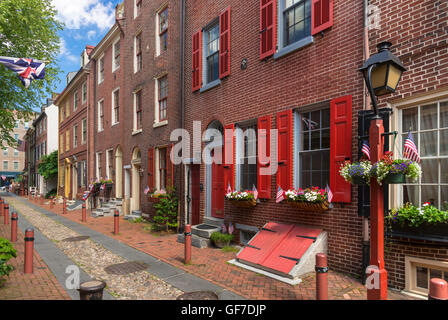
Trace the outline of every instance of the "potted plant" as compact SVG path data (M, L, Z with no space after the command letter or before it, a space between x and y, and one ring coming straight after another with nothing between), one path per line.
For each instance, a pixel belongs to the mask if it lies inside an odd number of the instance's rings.
M223 248L227 246L229 246L230 242L234 239L234 235L233 234L218 232L213 232L210 237L214 244L217 248Z
M348 182L352 184L359 185L370 185L370 173L372 166L370 161L366 160L361 161L352 163L349 161L347 161L341 166L340 171L341 176Z
M254 193L251 191L246 191L248 190L244 191L234 191L228 192L225 196L225 198L230 201L229 202L238 207L248 208L256 206L257 203L255 197Z
M153 190L152 192L148 192L147 195L147 200L150 202L157 203L161 200L160 199L167 196L167 191L163 189L161 190Z
M9 277L10 272L15 268L11 265L7 264L7 263L11 258L15 258L17 255L17 253L10 241L4 238L0 238L0 287L2 287L6 280L2 277L7 276Z
M326 190L318 187L314 187L303 189L299 188L298 190L294 189L287 190L285 193L285 198L290 205L304 211L327 211L329 208L328 195Z
M373 165L371 171L371 175L377 179L379 185L382 185L383 182L387 184L398 184L405 183L407 179L414 181L421 177L422 173L420 166L415 162L410 160L404 159L392 159L394 153L390 152L386 152L381 160Z
M407 203L400 207L392 209L386 217L386 220L390 228L389 229L393 232L401 234L412 234L422 236L427 236L448 237L448 211L443 211L438 209L426 201L420 208L409 203Z

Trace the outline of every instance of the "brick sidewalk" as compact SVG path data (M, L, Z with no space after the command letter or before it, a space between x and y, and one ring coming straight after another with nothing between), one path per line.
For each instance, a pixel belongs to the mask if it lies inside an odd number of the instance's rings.
M17 257L10 260L9 264L13 265L15 269L10 274L9 278L6 277L6 282L4 287L0 288L0 300L70 300L70 297L57 280L56 278L36 251L34 251L33 268L33 274L26 274L23 272L24 264L24 235L18 228L18 241L12 244L17 251ZM4 226L3 215L0 219L0 237L10 240L11 228L10 224Z
M274 299L283 300L289 299L302 300L315 300L315 273L302 277L303 283L293 286L265 276L232 265L226 262L235 257L235 253L225 253L218 249L210 248L201 249L192 247L192 265L183 264L184 254L184 245L177 242L177 235L157 236L151 234L143 229L146 224L129 222L120 217L120 234L116 236L113 232L113 217L92 218L87 210L87 223L81 223L81 210L68 211L64 217L111 237L174 266L211 282L252 300ZM366 289L357 279L335 272L329 271L329 300L366 300ZM42 205L38 202L32 201L32 203L52 212L62 215L62 204L56 205L51 211L48 205ZM412 298L389 290L389 299L406 300Z

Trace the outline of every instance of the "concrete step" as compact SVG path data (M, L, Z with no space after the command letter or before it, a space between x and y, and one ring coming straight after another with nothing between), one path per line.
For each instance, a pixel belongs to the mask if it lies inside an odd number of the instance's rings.
M137 216L142 217L142 211L138 210L133 210L131 213L131 215L133 215Z
M208 239L210 239L210 237L213 232L217 232L221 231L221 227L217 227L212 225L207 224L203 223L205 224L201 224L193 226L192 227L192 234Z
M90 215L93 217L103 217L104 215L104 213L100 211L96 210L92 210Z
M123 217L125 218L124 219L129 221L133 221L139 218L143 218L141 216L133 215L127 215Z
M191 240L192 246L199 248L206 248L211 246L211 240L209 239L203 238L193 234L191 237ZM185 236L182 232L182 234L178 234L177 242L182 243L186 242L185 241Z
M108 213L112 211L111 210L110 208L99 207L101 208L97 208L97 211L100 211L104 213Z
M214 226L219 227L221 227L224 221L224 219L222 219L211 217L204 217L203 222L205 224Z

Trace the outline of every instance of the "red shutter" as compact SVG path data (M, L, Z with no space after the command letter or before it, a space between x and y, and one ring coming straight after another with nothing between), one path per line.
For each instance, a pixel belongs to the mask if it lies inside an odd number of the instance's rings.
M220 79L226 76L230 75L230 6L220 15L220 37L219 60L219 77Z
M224 154L223 158L224 176L224 186L225 190L227 189L229 184L234 191L234 161L235 157L234 140L234 124L224 126Z
M148 151L148 186L151 190L152 189L155 187L155 182L154 167L155 169L154 162L154 152L155 152L154 148L150 148Z
M311 33L314 35L326 29L330 28L333 24L333 0L312 0L312 9L311 16L312 22L311 20L312 29Z
M202 66L201 52L202 44L201 46L202 40L202 31L200 30L193 35L192 44L192 91L194 92L200 89L201 87L201 75L202 71L201 64Z
M330 144L330 188L334 196L333 198L333 202L338 202L351 203L351 185L343 179L339 172L341 166L345 160L351 160L352 132L352 96L345 96L331 101Z
M278 143L278 161L277 180L277 184L285 191L291 187L292 165L291 139L292 131L292 110L287 110L277 114Z
M169 145L167 149L167 158L166 162L167 168L167 185L171 187L175 186L174 185L173 180L174 171L173 164L171 160L172 155L173 145Z
M260 0L260 61L274 54L276 49L276 17L277 7L276 0Z
M257 189L259 198L267 199L271 199L271 175L264 173L262 176L261 170L265 171L270 169L270 137L271 121L271 117L270 115L263 117L258 119L258 135L257 139L258 145L258 171L257 180L258 184Z

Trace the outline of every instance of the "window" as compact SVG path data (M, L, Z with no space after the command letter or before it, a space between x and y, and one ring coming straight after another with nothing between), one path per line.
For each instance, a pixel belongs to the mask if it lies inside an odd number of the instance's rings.
M167 50L167 45L168 25L168 7L167 7L160 12L159 11L158 18L158 24L159 30L158 28L159 42L159 50L158 54L160 54L163 52Z
M237 170L237 174L239 178L239 190L252 190L253 186L257 186L257 139L257 127L256 123L254 124L250 124L243 127L238 128L241 129L240 134L237 134L237 157L239 158L238 163L239 167Z
M87 135L87 126L86 119L83 119L82 122L82 144L85 144L86 143Z
M19 156L19 151L16 149L14 149L14 155L15 157Z
M65 147L65 151L69 151L69 147L70 145L69 141L70 141L69 139L70 135L68 129L66 132L66 138Z
M14 170L18 170L19 168L19 162L15 161L14 161Z
M119 88L112 93L112 125L113 125L119 122L120 118L119 117Z
M3 154L4 156L8 156L8 148L7 147L3 149Z
M219 78L219 23L211 27L205 31L205 45L206 43L205 52L205 56L206 82L209 83Z
M62 133L60 136L60 148L61 152L64 152L63 143L64 139L64 135Z
M102 153L100 152L99 151L96 155L96 176L99 180L101 177L101 159Z
M18 128L19 126L19 122L17 119L15 122L15 128Z
M138 17L141 13L142 5L142 0L134 0L135 5L134 8L134 18Z
M159 163L158 161L159 167L159 190L166 190L167 182L167 149L165 148L160 148L159 150L158 148L159 159Z
M412 292L419 294L428 295L430 282L431 278L436 278L443 279L448 281L448 265L446 262L434 260L418 258L409 256L405 256L406 290Z
M75 125L73 128L73 146L75 149L78 145L78 125Z
M3 170L8 170L8 161L3 161Z
M103 109L104 104L104 100L102 100L98 102L98 132L103 131L104 127L104 107Z
M283 0L284 6L282 15L283 17L283 26L284 30L283 37L283 46L287 46L300 40L308 36L311 36L311 0Z
M17 142L19 138L18 136L20 136L18 134L14 134L14 138Z
M65 108L65 119L69 117L70 113L69 103L67 100Z
M85 81L82 86L82 103L84 104L87 100L87 84Z
M84 161L82 161L82 172L83 172L82 177L83 183L82 181L82 186L86 186L87 184L87 163L84 159Z
M46 155L47 153L47 145L45 140L43 143L43 154Z
M74 94L73 108L75 112L76 111L78 106L78 92L77 90Z
M401 125L400 132L402 132L401 141L401 146L411 131L421 159L421 168L424 173L417 183L408 183L401 186L403 203L410 202L419 207L423 202L429 202L442 210L448 210L448 175L445 173L448 172L448 101L444 101L405 109L401 111Z
M104 56L102 56L98 61L98 84L102 83L104 79Z
M113 150L111 149L112 150L107 150L107 156L106 160L107 164L107 171L106 173L107 179L113 179Z
M167 76L161 77L163 78L158 79L158 96L159 116L159 121L162 121L167 119L167 102L168 84L168 80Z
M29 123L27 122L24 123L24 128L27 129L29 128Z
M135 36L135 53L134 70L134 74L142 69L142 48L141 33Z
M113 45L113 67L112 71L114 72L116 70L120 67L120 40L118 39Z
M134 131L136 131L142 129L142 97L141 95L142 91L140 90L134 94L134 106L135 110L134 125Z
M298 180L297 187L306 188L316 186L323 188L329 183L330 159L330 108L326 108L321 110L316 110L300 113L296 119L299 123L297 125L299 131L298 160Z

